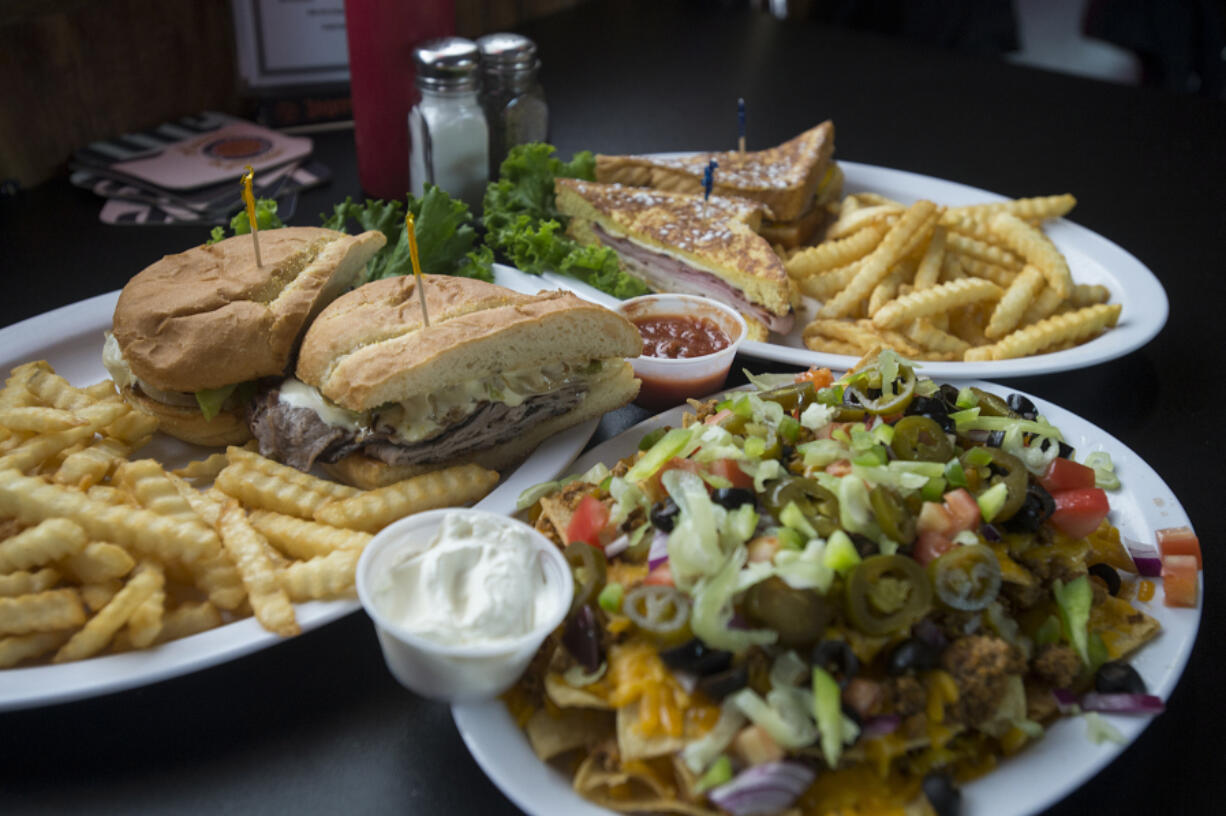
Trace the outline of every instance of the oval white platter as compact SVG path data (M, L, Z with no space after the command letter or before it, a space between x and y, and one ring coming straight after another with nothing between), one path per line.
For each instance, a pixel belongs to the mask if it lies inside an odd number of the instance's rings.
M203 669L276 645L284 640L262 628L254 618L245 618L199 634L151 648L63 664L0 669L0 711L60 703L141 686ZM17 365L34 360L47 360L57 372L76 385L88 385L109 377L101 362L104 331L110 328L118 291L96 296L0 329L0 371L5 374ZM599 421L590 419L547 440L476 507L505 514L514 512L516 499L523 489L557 477L586 446ZM304 634L361 608L355 598L296 604L296 616ZM170 468L214 452L159 435L135 455L154 458ZM541 288L539 279L500 265L495 270L496 283L531 294Z
M1063 217L1046 223L1045 232L1065 255L1075 283L1105 285L1111 292L1111 301L1122 305L1119 325L1091 341L1065 350L1011 360L972 362L924 362L922 372L931 377L994 379L1035 375L1082 368L1128 354L1150 341L1165 325L1169 309L1167 296L1157 277L1133 255L1106 238ZM967 205L1007 200L1003 196L966 185L909 172L853 162L838 161L845 174L845 193L875 192L906 204L925 198L941 205ZM856 358L808 350L801 339L804 326L815 314L817 302L805 297L793 331L787 335L772 335L770 342L744 341L738 351L752 357L805 367L820 366L846 370ZM611 307L618 300L575 279L549 272L543 276L554 286L569 289L584 297Z
M963 816L1021 816L1040 812L1080 786L1125 749L1126 745L1090 742L1085 721L1075 716L1054 723L1040 741L1002 763L995 771L963 788ZM479 765L511 801L533 816L562 813L574 816L611 816L611 812L580 798L563 774L538 759L500 700L486 703L453 706L452 713L460 734ZM1097 449L1110 453L1123 487L1110 495L1112 521L1127 538L1153 542L1155 529L1189 524L1188 517L1166 484L1139 456L1101 429L1069 412L1032 396L1041 413L1061 430L1080 458ZM1154 600L1139 606L1161 623L1164 631L1129 661L1143 677L1151 693L1168 700L1189 657L1201 617L1201 610L1165 607L1160 587ZM636 451L638 442L647 431L664 425L679 426L684 407L662 413L593 448L575 462L568 472L581 473L599 461L609 465ZM1148 724L1149 717L1104 715L1131 744ZM973 383L1004 395L1004 389L984 383Z

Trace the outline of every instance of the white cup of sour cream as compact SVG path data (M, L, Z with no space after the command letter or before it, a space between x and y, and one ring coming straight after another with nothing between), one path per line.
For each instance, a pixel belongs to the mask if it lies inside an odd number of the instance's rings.
M574 589L570 569L558 547L529 525L505 516L472 509L454 508L422 512L383 528L367 545L356 567L356 586L359 599L373 622L388 668L401 684L426 697L453 702L491 699L506 690L519 678L547 636L563 621L571 603Z

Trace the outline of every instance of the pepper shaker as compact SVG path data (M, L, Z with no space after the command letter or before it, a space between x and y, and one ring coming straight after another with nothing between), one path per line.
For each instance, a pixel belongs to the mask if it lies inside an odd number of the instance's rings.
M428 40L413 50L417 86L421 98L408 115L410 142L410 188L413 195L421 198L426 183L435 184L453 197L462 201L474 212L479 212L489 175L489 129L478 95L480 84L480 51L474 42L457 36Z
M535 44L527 37L514 33L496 33L483 36L476 41L481 53L483 81L481 99L489 127L489 178L497 178L501 163L514 145L547 140L548 110L544 93L539 81L540 62Z

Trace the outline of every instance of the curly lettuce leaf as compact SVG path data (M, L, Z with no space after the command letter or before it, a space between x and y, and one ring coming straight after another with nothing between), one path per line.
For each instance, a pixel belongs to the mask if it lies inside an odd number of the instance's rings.
M522 271L538 275L549 269L580 279L601 290L620 298L631 297L649 292L644 283L621 270L617 254L606 247L582 246L564 234L565 217L557 210L554 189L554 178L565 177L595 180L595 158L588 150L578 153L568 163L554 157L555 147L539 142L515 146L501 165L499 179L488 185L483 204L486 246L500 253Z
M277 214L278 206L276 199L260 198L255 200L256 220L258 229L262 231L279 228L285 226ZM230 220L231 235L250 234L250 223L245 208L236 213ZM228 237L223 226L216 226L212 229L210 238L205 244L214 244Z
M488 246L476 246L477 235L468 206L451 197L435 185L426 184L422 198L407 196L407 209L413 213L422 274L454 275L492 281L493 252ZM332 216L321 216L324 227L345 232L352 221L363 230L376 230L384 233L388 242L368 264L364 282L412 273L410 249L405 224L406 203L371 199L360 205L347 197L344 202L334 205Z

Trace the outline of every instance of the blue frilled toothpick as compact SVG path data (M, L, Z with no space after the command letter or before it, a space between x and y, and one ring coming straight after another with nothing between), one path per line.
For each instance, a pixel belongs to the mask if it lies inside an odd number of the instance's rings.
M711 159L705 168L703 176L704 200L704 211L708 201L713 187L714 171L718 167L718 163L715 159Z
M745 135L746 129L746 111L745 100L739 97L737 105L738 125L738 144L739 152L744 153L746 149L746 139Z

